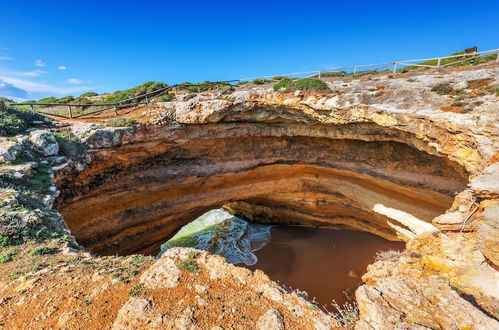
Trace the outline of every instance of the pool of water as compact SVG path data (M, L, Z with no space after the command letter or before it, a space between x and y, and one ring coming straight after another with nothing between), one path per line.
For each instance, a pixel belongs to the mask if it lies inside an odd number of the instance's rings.
M271 237L267 244L255 253L258 259L257 264L250 266L245 266L253 270L259 269L265 272L271 279L279 282L289 288L307 291L309 299L315 299L320 306L329 306L333 299L340 305L348 301L347 296L353 297L354 290L362 283L360 278L366 271L366 267L374 261L374 257L378 251L393 249L400 250L404 248L405 244L401 242L392 242L375 235L368 233L356 231L298 227L294 226L273 226L271 230Z
M309 299L314 300L321 306L329 306L333 299L340 305L354 298L355 289L362 283L360 278L366 271L366 266L373 262L377 252L392 249L400 250L404 248L404 243L389 241L369 233L345 230L336 230L321 228L310 228L295 226L274 226L250 223L243 219L234 216L221 209L217 209L208 212L181 228L175 235L162 245L160 254L172 247L179 246L196 248L224 256L227 261L252 270L259 269L265 272L271 279L279 282L289 288L307 292Z

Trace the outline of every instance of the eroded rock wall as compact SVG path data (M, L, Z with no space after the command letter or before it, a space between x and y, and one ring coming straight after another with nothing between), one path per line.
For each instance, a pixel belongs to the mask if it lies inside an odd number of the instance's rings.
M312 125L292 123L220 123L200 125L169 125L116 133L129 135L130 142L92 151L93 162L83 171L59 177L61 195L57 204L73 233L85 247L95 252L107 254L126 254L136 252L155 253L160 245L177 229L208 210L223 206L244 217L255 221L355 229L372 232L389 239L399 239L389 223L406 228L406 224L394 215L395 210L401 210L405 216L428 222L451 206L453 194L465 189L466 173L463 167L447 159L418 150L401 142L406 135L390 131L383 136L383 128L373 125ZM97 133L90 141L96 146L108 144L108 135ZM381 207L389 211L380 212Z

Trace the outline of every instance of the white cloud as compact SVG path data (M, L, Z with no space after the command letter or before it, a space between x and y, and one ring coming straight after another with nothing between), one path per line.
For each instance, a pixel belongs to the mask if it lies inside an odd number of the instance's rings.
M67 80L68 83L77 85L82 83L82 80L75 78L71 78Z
M59 65L57 69L60 70L65 70L68 68L65 66L61 65L60 67Z
M29 77L37 77L41 75L43 73L45 73L45 71L41 70L35 70L33 71L24 72L12 73L15 75Z
M4 60L11 61L15 59L8 56L0 56L0 60Z
M0 97L4 97L16 100L16 101L20 100L24 100L28 98L28 92L4 81L0 79Z
M40 67L44 67L47 65L41 60L39 59L35 61L35 66Z
M62 96L73 95L101 88L102 86L83 86L78 84L83 83L80 79L73 78L73 83L79 86L58 86L44 81L42 82L35 81L36 79L40 79L40 75L46 72L39 69L27 72L17 71L0 65L0 82L7 85L0 87L0 96L10 96L10 98L37 99L50 96L54 96L58 97Z
M27 80L10 76L2 76L0 72L0 77L3 81L13 85L18 88L22 89L28 92L31 98L38 98L48 96L64 96L78 93L80 92L92 90L99 87L78 86L72 87L60 87L44 83L40 83Z

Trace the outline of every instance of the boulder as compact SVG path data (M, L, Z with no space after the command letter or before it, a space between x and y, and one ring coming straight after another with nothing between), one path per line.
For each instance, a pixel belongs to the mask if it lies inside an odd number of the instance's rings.
M31 132L29 140L36 152L40 153L44 156L50 156L57 155L59 151L59 145L54 135L52 135L49 131L45 130L38 130Z

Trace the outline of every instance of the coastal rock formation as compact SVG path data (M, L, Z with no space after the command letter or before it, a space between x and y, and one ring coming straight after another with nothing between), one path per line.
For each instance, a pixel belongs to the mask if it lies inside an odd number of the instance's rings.
M68 128L83 139L87 148L85 157L60 169L54 179L60 193L54 203L77 241L90 252L100 255L154 254L175 231L208 210L220 207L252 221L360 230L407 243L406 251L387 253L370 266L355 294L360 312L357 329L427 328L442 329L498 329L499 291L498 231L499 183L498 95L478 87L477 79L492 85L499 75L498 66L407 77L379 76L349 80L329 79L330 93L278 93L265 89L250 89L227 94L206 93L188 101L162 103L144 113L140 126L116 128L73 124ZM14 322L19 306L50 306L37 322L46 326L60 326L77 320L98 322L104 328L212 327L226 324L265 328L333 328L343 325L302 298L270 281L266 275L230 265L223 258L191 249L177 248L169 250L153 264L125 257L89 257L55 266L2 285L1 318L10 324L33 326L33 318L25 316ZM79 306L61 313L62 300L53 296L70 286ZM459 95L440 95L432 87L444 83L461 90ZM65 250L82 258L82 251ZM3 142L9 155L13 146ZM29 297L18 294L29 290ZM28 176L30 171L16 172ZM68 306L77 306L73 299Z

